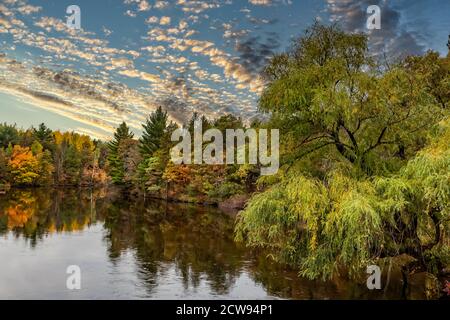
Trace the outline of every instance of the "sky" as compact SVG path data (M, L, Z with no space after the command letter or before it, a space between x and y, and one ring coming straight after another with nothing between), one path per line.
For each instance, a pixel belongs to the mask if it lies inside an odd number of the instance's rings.
M152 111L161 106L168 112L172 120L182 125L195 110L212 119L221 115L230 113L249 121L258 116L258 98L263 88L260 72L271 56L284 51L316 20L326 24L337 23L346 31L368 33L371 52L375 55L421 54L429 50L438 51L442 56L447 54L447 42L450 31L450 0L212 0L208 1L190 0L0 0L0 122L14 123L24 128L44 122L52 129L76 131L107 140L121 121L126 121L138 136L141 131L141 125ZM366 30L367 7L371 5L378 5L381 10L381 30ZM68 29L66 8L70 5L79 5L81 12L81 30Z

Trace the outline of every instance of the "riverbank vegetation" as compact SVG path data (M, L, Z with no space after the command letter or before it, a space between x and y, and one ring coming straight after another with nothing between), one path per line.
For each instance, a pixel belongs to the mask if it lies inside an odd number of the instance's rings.
M367 36L359 34L346 34L336 27L315 24L286 52L273 57L264 70L265 88L259 102L260 111L266 114L267 121L245 125L239 118L227 114L212 120L196 114L184 125L192 134L195 120L202 120L204 131L213 127L225 134L225 129L252 128L280 129L280 169L276 175L260 177L258 165L174 165L170 160L171 134L178 126L169 120L168 114L160 108L151 114L143 126L143 135L138 140L124 121L117 129L111 142L104 143L79 134L52 131L44 125L26 130L7 124L0 125L0 191L7 186L84 185L116 184L132 195L204 203L219 203L250 199L236 221L236 240L251 247L265 250L275 260L294 267L302 277L328 279L343 273L355 278L365 274L365 267L400 256L407 256L401 267L406 281L409 274L422 271L441 276L450 267L450 123L449 114L450 84L450 57L444 58L433 52L392 62L369 54Z

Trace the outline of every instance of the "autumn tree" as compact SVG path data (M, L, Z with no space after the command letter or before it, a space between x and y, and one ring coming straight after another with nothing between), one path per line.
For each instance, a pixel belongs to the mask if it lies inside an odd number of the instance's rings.
M130 185L135 181L135 177L137 170L138 166L142 160L141 155L139 151L139 141L132 139L126 139L121 141L118 150L118 155L122 162L123 167L123 177L122 179L123 183Z
M94 175L101 179L103 169L98 168L98 162L99 154L95 144L89 136L79 134L72 132L68 132L62 133L56 130L53 134L55 142L54 150L53 152L55 172L55 183L63 185L74 185L87 184L92 185ZM97 178L95 181L100 182Z
M78 148L80 156L80 162L81 160L80 169L81 173L80 174L83 184L87 184L92 185L93 180L91 179L95 176L95 172L98 168L97 169L98 165L97 161L99 156L97 151L96 151L94 142L90 138L89 136L81 136L80 139Z
M0 163L0 180L11 184L22 185L67 185L94 184L102 184L106 182L105 166L107 150L106 145L98 141L94 142L89 136L71 132L52 131L44 124L40 124L38 128L31 128L26 130L18 129L14 126L3 124L0 128L0 139L7 147L0 147L1 152ZM10 170L14 166L14 176ZM37 167L35 167L35 161L37 161Z
M33 154L29 147L22 147L19 145L15 145L13 148L12 154L8 164L11 174L13 183L19 185L31 185L35 184L39 176L39 163L37 158Z
M31 149L32 153L36 158L38 162L38 177L36 180L36 184L42 186L49 185L53 184L53 175L54 169L52 156L50 150L44 150L43 146L37 141L32 144Z
M164 187L164 183L163 179L164 169L166 165L156 153L153 157L147 158L142 160L138 167L137 176L136 180L140 189L144 193L144 197L148 193L153 194L151 195L161 196L160 192Z
M450 90L448 89L450 86L450 57L448 56L444 58L440 57L437 52L429 51L423 56L411 56L406 58L402 65L407 71L416 75L422 83L427 91L433 96L441 107L445 109L449 108L450 94Z

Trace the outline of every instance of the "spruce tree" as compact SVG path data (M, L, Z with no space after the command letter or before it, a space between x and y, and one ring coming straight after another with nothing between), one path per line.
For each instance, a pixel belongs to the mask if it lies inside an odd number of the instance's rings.
M140 150L141 154L144 158L148 158L152 156L162 146L164 139L167 134L168 130L173 127L173 123L171 121L168 125L168 116L167 112L163 111L160 105L155 112L151 113L146 122L143 126L144 131L142 136L140 140Z
M41 123L37 129L33 127L33 134L38 141L42 144L45 149L47 144L48 145L52 144L53 140L53 134L52 130L47 127L44 123Z
M1 124L0 125L0 147L8 147L9 144L17 144L19 141L19 134L18 130L15 125L9 125L5 123Z
M113 182L117 184L123 183L124 173L124 169L123 160L119 153L119 148L122 142L128 139L133 139L134 135L124 121L117 129L114 135L114 139L108 143L108 147L109 151L108 159L110 167L110 174Z

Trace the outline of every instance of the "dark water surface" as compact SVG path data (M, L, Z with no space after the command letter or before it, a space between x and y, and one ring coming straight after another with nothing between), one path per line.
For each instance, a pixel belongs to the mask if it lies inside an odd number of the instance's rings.
M226 299L328 299L332 298L349 299L371 298L365 285L339 281L330 282L314 281L298 278L296 273L270 262L264 254L257 254L235 244L233 240L234 218L214 208L174 204L151 200L144 203L127 200L104 191L38 189L34 190L13 190L7 195L0 196L0 299ZM69 265L78 265L81 269L81 290L67 290L66 285L67 276L66 271Z

